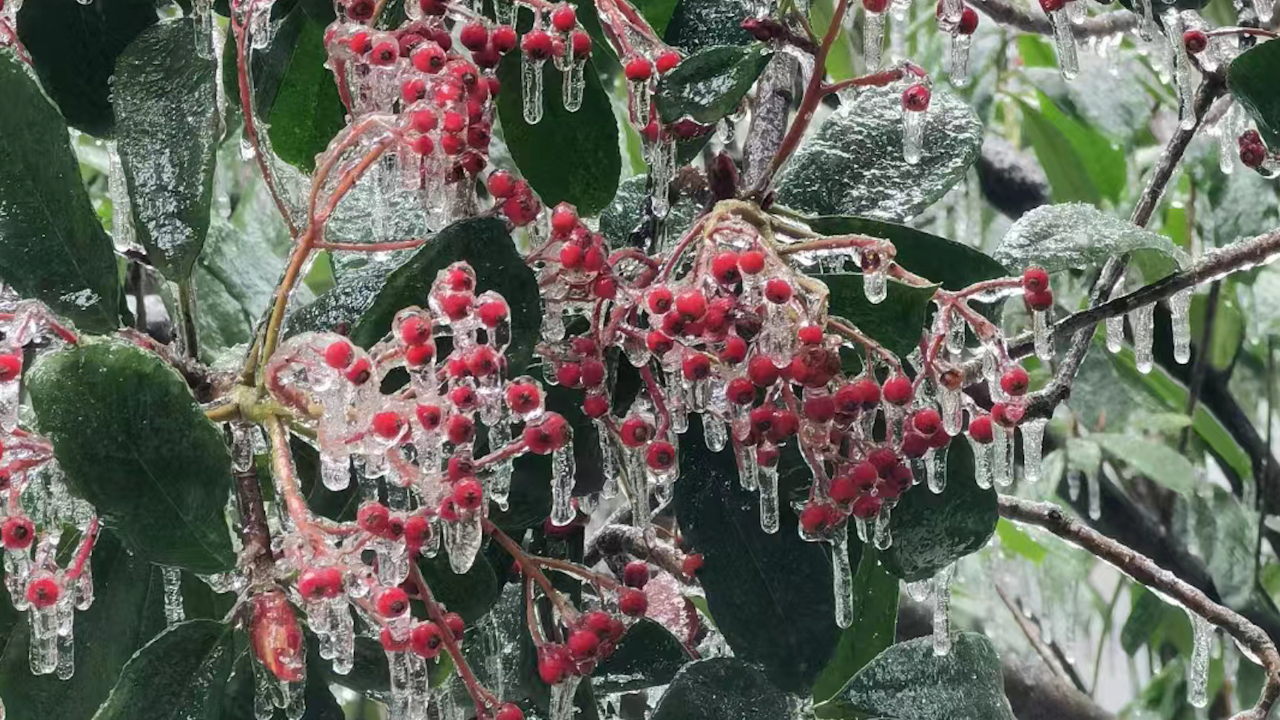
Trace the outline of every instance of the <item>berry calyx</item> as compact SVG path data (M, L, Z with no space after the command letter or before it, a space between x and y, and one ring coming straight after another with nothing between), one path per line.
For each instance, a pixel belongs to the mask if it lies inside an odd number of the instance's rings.
M1028 389L1030 379L1028 373L1021 366L1015 366L1004 373L1000 380L1001 389L1007 394L1013 396L1020 396L1026 393Z
M56 581L50 577L41 577L29 583L26 590L26 598L33 607L40 609L46 608L55 604L60 596L61 590Z
M650 575L648 565L643 561L639 560L635 560L630 562L624 567L623 574L623 584L629 587L642 588L648 582Z
M627 61L624 67L624 72L627 79L633 82L642 82L647 81L652 77L653 69L652 63L646 58L641 56L636 56Z
M646 594L641 590L633 588L622 588L619 593L619 610L625 615L632 617L641 617L647 612L648 602Z
M900 375L896 375L885 382L883 389L883 396L886 401L894 405L900 406L904 406L910 403L913 398L914 394L912 383L907 377Z
M929 106L931 98L931 91L926 85L918 83L907 88L903 93L901 103L904 110L912 112L923 112L927 110Z
M375 603L379 613L386 617L400 617L409 611L409 599L405 591L397 587L385 589L378 593Z

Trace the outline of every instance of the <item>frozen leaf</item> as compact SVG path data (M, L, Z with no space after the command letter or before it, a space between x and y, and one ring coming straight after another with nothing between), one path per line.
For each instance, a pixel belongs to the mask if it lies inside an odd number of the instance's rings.
M679 672L659 701L651 720L721 720L728 717L737 720L774 720L790 716L786 696L771 684L763 673L738 658L712 658L689 664Z
M970 165L978 158L983 125L972 110L960 98L936 88L928 111L925 115L922 155L919 163L907 163L903 158L903 127L900 90L874 87L834 112L802 146L790 161L778 182L778 203L813 214L851 214L899 222L908 220L936 201L963 178Z
M94 720L129 720L142 717L169 720L211 716L208 711L222 696L231 672L233 657L232 627L213 620L194 620L174 625L141 649L125 666L119 680L107 700L94 716Z
M1127 58L1118 61L1090 52L1080 53L1081 73L1074 81L1063 80L1049 49L1051 67L1031 67L1024 70L1029 84L1053 99L1059 107L1069 109L1072 115L1116 141L1126 143L1145 127L1150 111L1150 97L1144 84L1150 73L1137 59ZM1036 43L1048 50L1048 44L1036 36L1024 35L1018 39L1020 48L1027 43Z
M643 218L644 204L648 196L647 187L647 176L642 175L629 178L621 183L612 201L600 214L600 232L604 234L610 246L615 249L627 247L630 235L639 228ZM681 193L672 206L663 222L663 234L669 244L679 239L703 212L702 204Z
M1045 558L1047 553L1044 547L1032 537L1012 522L1000 518L996 530L1001 547L1007 551L1030 561L1039 565Z
M664 122L671 123L688 117L702 124L712 124L735 112L742 100L772 57L766 46L756 44L747 47L727 46L710 48L685 59L659 82L654 100Z
M81 181L78 164L71 151L65 123L14 54L0 50L0 94L9 106L0 115L0 278L24 296L40 300L83 329L102 333L117 328L118 286L116 263L110 238L104 233Z
M746 0L682 0L676 7L665 32L664 41L688 53L692 53L715 46L730 45L747 45L754 41L752 36L740 27L742 20L755 15L753 6Z
M842 631L838 642L827 665L814 683L812 695L817 703L832 698L848 680L894 642L897 619L900 583L898 578L887 572L880 562L878 552L870 545L863 545L853 580L854 596L853 621L849 628Z
M888 296L883 302L873 303L868 300L864 288L864 276L859 274L822 274L813 276L826 284L830 291L828 311L830 315L846 319L886 348L900 357L904 357L918 346L936 286L918 287L892 280L888 284Z
M126 180L138 239L147 250L150 260L170 281L186 281L203 247L209 223L216 141L220 123L215 102L215 61L209 53L197 51L196 43L205 42L192 19L179 19L155 25L142 32L118 59L114 83L113 101L117 116L116 138Z
M999 657L988 638L976 633L962 633L955 637L949 654L940 657L934 655L931 638L925 637L897 644L883 652L851 679L835 699L819 707L818 712L850 710L872 717L899 720L1013 720L1013 714L1005 697Z
M207 574L228 570L235 562L224 511L231 486L230 458L221 433L199 408L182 378L157 356L120 341L99 341L66 348L41 360L29 374L29 389L41 430L49 436L73 491L90 502L132 551L151 561Z
M1247 508L1232 493L1217 487L1209 487L1204 491L1193 494L1189 499L1187 522L1189 531L1194 540L1194 553L1203 560L1223 603L1230 607L1247 607L1256 589L1255 556L1259 526L1258 514Z
M1152 282L1176 271L1187 263L1187 255L1165 236L1140 228L1083 203L1066 203L1037 208L1022 216L1008 231L992 255L1007 267L1021 268L1037 264L1052 273L1069 269L1086 269L1102 266L1110 257L1133 252L1134 263L1141 267L1147 281Z
M995 490L980 488L975 480L973 454L964 438L954 438L947 451L947 481L944 491L939 494L917 487L904 493L891 518L892 546L882 553L882 561L889 572L909 582L931 578L938 570L950 565L958 559L981 549L995 532L998 516Z
M314 170L316 155L324 151L334 137L345 125L345 113L332 72L325 66L326 58L323 38L326 25L332 20L332 10L326 14L317 10L323 3L299 2L284 19L267 49L262 72L272 79L279 78L275 93L256 107L259 114L269 119L268 135L275 153L283 160L306 171Z
M648 619L642 619L630 627L619 642L614 652L599 664L593 674L599 689L607 693L628 691L670 683L688 659L678 639L660 624Z
M1228 69L1228 85L1233 96L1247 111L1256 123L1259 132L1266 143L1273 151L1280 147L1280 89L1275 81L1275 70L1280 64L1280 43L1270 42L1261 42L1233 60Z
M1195 469L1185 457L1162 442L1127 435L1111 434L1100 434L1091 436L1110 456L1157 483L1175 491L1186 494L1192 490L1195 483Z
M433 558L418 558L418 566L437 600L445 604L451 611L459 613L467 623L473 623L482 617L497 600L501 587L492 565L484 555L478 555L466 573L458 574L451 569L445 553L441 553Z
M17 15L18 37L31 57L44 89L59 107L68 124L92 135L110 136L114 125L111 101L111 79L117 58L140 32L157 22L156 3L151 0L105 0L87 3L76 0L43 0L38 2L23 3ZM16 97L10 109L18 107Z
M1023 115L1023 130L1048 178L1056 202L1074 201L1097 204L1106 199L1114 203L1118 202L1128 183L1125 167L1126 159L1123 151L1095 129L1063 111L1048 97L1040 92L1037 104L1020 101Z

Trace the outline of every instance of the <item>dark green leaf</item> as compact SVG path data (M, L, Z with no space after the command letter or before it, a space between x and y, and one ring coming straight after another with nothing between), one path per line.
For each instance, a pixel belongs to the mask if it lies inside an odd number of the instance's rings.
M648 197L646 175L631 177L621 183L613 200L600 214L599 225L600 232L604 234L610 246L615 249L628 247L629 236L638 229L643 220L645 203ZM663 223L663 235L673 242L682 236L703 212L702 204L681 193L671 207Z
M883 652L857 674L829 704L847 707L872 717L896 720L1014 720L1005 693L999 657L988 639L978 633L962 633L954 637L950 654L940 657L934 654L931 637L920 638L895 645Z
M111 241L102 229L80 178L78 163L70 148L65 123L15 56L7 51L0 53L0 94L8 105L0 117L0 225L0 277L23 296L38 299L86 330L103 332L116 328L119 296L116 264ZM24 11L44 3L23 6Z
M892 221L906 221L942 197L965 173L978 156L981 143L982 125L972 109L956 96L936 88L924 120L924 142L920 161L911 165L903 159L901 90L872 88L834 112L802 146L788 164L778 183L778 202L809 213L864 215Z
M60 681L55 675L32 676L28 656L30 627L24 616L20 615L10 634L5 628L6 639L0 659L0 695L6 707L8 720L37 720L90 718L107 697L116 683L122 668L135 651L165 627L163 611L163 584L161 568L126 552L119 540L109 531L100 535L91 558L95 600L88 610L76 613L74 629L75 647L75 676L71 682ZM8 609L9 603L6 599L0 605Z
M765 675L741 659L724 657L708 659L689 664L677 675L660 700L651 720L722 720L729 718L736 720L776 720L791 716L786 696L771 684Z
M333 74L325 65L327 57L323 41L325 28L329 20L311 10L314 3L300 2L286 17L267 52L269 57L288 62L279 73L279 85L270 104L258 108L259 113L269 118L270 125L268 133L275 153L283 160L306 171L314 170L316 155L324 151L330 142L345 125L345 109L341 101ZM292 50L277 49L277 43Z
M563 201L575 205L580 215L595 215L608 205L617 190L621 169L617 122L609 98L601 84L593 63L589 60L584 69L586 83L581 107L575 112L566 111L562 97L562 74L549 64L543 68L544 86L542 96L543 116L537 124L529 125L523 116L520 53L509 53L499 66L498 76L503 88L496 100L502 134L516 166L545 204L552 206Z
M663 120L672 123L687 117L704 124L712 124L735 112L741 102L773 55L763 44L755 44L747 47L723 46L710 48L685 59L658 83L654 100Z
M995 531L998 515L996 492L992 489L980 489L975 481L973 453L966 440L958 438L951 443L947 452L947 482L944 492L935 494L922 484L907 491L892 512L890 528L893 540L892 546L883 553L882 560L889 572L908 581L927 579L956 560L983 547Z
M635 0L632 4L644 17L659 37L665 32L680 0Z
M598 686L606 692L621 692L670 683L688 659L678 639L659 623L648 619L642 619L627 630L612 654L599 663L593 674Z
M336 676L327 671L328 662L319 658L317 641L313 635L307 634L308 668L304 697L306 708L300 720L343 720L344 713L329 687L329 680L343 684L344 676ZM240 652L236 660L221 703L221 720L256 720L254 712L255 687L252 651ZM389 686L386 656L379 643L365 638L357 638L356 664L351 674L381 668L382 684L378 689L385 691ZM371 655L360 654L361 645L372 645L375 649ZM272 717L285 720L286 712L277 708ZM364 690L373 688L358 688Z
M896 355L904 357L919 345L932 297L937 286L923 287L910 286L895 280L889 281L887 298L879 304L872 304L865 296L862 276L855 274L826 274L813 276L827 285L830 291L828 312L832 315L844 318Z
M116 59L138 34L158 20L155 0L101 0L85 4L75 0L42 0L22 5L17 18L19 39L29 53L43 87L60 109L68 124L92 135L110 135L114 125L110 96L110 79L115 70ZM14 98L10 111L19 106Z
M714 454L706 448L700 420L690 418L690 428L681 441L681 479L675 486L674 504L684 539L706 559L700 577L713 618L737 657L763 666L774 684L787 691L807 692L829 657L837 641L830 564L822 546L800 540L797 531L798 520L790 505L792 490L798 491L809 481L808 469L779 472L780 529L772 535L761 531L757 496L740 487L732 448Z
M290 439L290 448L301 487L309 508L314 512L329 519L348 522L354 520L360 503L360 494L358 490L358 482L351 482L345 490L335 492L326 488L320 477L319 454L316 448L296 436Z
M141 649L125 666L119 680L107 700L94 716L94 720L185 720L189 718L204 718L215 720L220 716L219 702L231 672L233 657L232 627L213 620L192 620L172 626Z
M1261 42L1234 59L1228 69L1228 85L1232 95L1249 113L1256 123L1259 132L1266 143L1273 151L1280 147L1280 89L1276 82L1276 68L1280 66L1280 43L1270 42Z
M879 560L878 553L871 545L863 545L853 582L853 625L841 632L839 641L831 658L814 684L812 695L817 703L831 698L860 670L894 642L898 611L899 580L884 569Z
M444 552L433 558L422 558L418 560L418 566L437 600L442 603L451 611L459 613L467 623L472 623L481 618L497 600L501 587L492 566L483 554L478 554L468 572L458 575L451 568Z
M93 505L109 526L115 529L132 551L149 560L202 573L230 570L235 561L224 513L231 483L230 460L221 432L202 413L179 374L152 354L119 341L101 341L70 347L42 359L29 374L29 389L41 430L52 439L56 455L74 491Z
M1050 181L1056 202L1076 201L1099 205L1104 198L1117 203L1127 184L1125 153L1099 132L1063 112L1048 96L1040 92L1038 106L1022 101L1023 129Z
M382 288L351 331L351 339L363 347L370 347L390 331L392 319L397 312L410 305L426 306L430 288L440 270L457 261L469 261L477 276L477 293L493 290L503 295L511 309L512 341L506 355L512 375L519 374L530 360L541 323L541 305L535 276L516 249L502 221L489 217L461 221L446 228L430 240L408 260L388 275Z
M1160 599L1157 595L1142 588L1135 588L1131 609L1120 634L1120 643L1125 652L1132 656L1150 642L1157 651L1166 634L1161 629L1185 619L1185 615L1179 610Z
M118 118L116 133L138 239L147 250L150 260L172 281L182 282L189 278L208 232L216 142L220 121L217 113L215 78L216 64L210 53L195 49L200 38L193 20L188 18L161 23L145 30L119 57L114 82L114 105Z
M754 41L751 35L741 28L741 22L748 17L754 17L754 7L744 0L681 0L676 7L665 32L664 39L668 44L678 47L687 53L693 53L713 46L730 45L748 45Z

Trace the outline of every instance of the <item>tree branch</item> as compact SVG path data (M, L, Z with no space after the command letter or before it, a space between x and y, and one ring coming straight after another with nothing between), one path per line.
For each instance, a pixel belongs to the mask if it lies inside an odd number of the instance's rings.
M1053 32L1047 16L1042 14L1034 14L1005 0L972 0L972 4L997 23L1028 32L1049 35ZM1083 23L1071 25L1076 38L1111 35L1138 28L1138 18L1134 13L1126 11L1116 11L1085 19Z
M751 105L752 117L743 152L742 187L753 187L767 169L770 162L780 147L787 128L787 118L794 95L794 69L796 62L790 55L780 52L774 55L761 76L756 96Z
M1254 708L1235 715L1233 720L1263 720L1280 695L1280 655L1270 638L1263 630L1235 612L1213 601L1202 592L1131 548L1095 531L1067 514L1061 507L1048 503L1034 503L1002 494L999 498L999 511L1003 517L1040 527L1110 563L1143 585L1155 589L1181 603L1185 608L1225 631L1254 656L1265 672L1265 680Z

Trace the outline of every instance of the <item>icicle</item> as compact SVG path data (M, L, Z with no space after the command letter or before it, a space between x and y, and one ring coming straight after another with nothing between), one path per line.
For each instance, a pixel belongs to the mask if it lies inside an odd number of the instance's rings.
M871 72L877 70L881 67L884 30L885 24L884 13L878 12L864 11L863 44L864 60L866 71Z
M505 461L498 464L489 475L486 491L489 499L497 503L500 509L507 510L509 506L509 497L511 482L514 472L513 462ZM511 426L506 420L499 420L490 426L488 434L490 447L495 449L507 446L511 441Z
M955 32L950 35L950 71L949 78L952 85L959 88L966 87L969 83L969 60L972 36L967 34Z
M760 517L761 529L766 533L772 534L777 532L779 528L779 520L778 471L776 466L761 465L759 469L758 480L759 485Z
M990 444L992 458L991 463L991 478L997 488L1005 488L1012 484L1013 478L1013 457L1014 431L1006 428L998 423L992 422L993 440Z
M892 0L890 12L890 63L895 64L902 62L906 57L906 38L910 25L907 13L911 0Z
M1050 310L1034 310L1032 314L1035 352L1038 358L1044 361L1051 361L1054 356L1053 334L1051 330ZM1083 0L1075 0L1079 2Z
M132 217L131 204L121 159L118 154L116 142L113 140L106 143L108 159L108 190L112 205L112 228L111 237L116 250L120 252L131 251L143 252L143 249L136 239L136 232Z
M923 602L931 596L932 579L925 579L904 583L907 595L913 600L917 602Z
M33 675L44 675L53 673L57 667L57 639L55 613L53 607L41 608L31 607L29 614L29 621L31 628L29 643L29 658L30 668Z
M581 107L583 100L586 81L585 76L585 59L571 61L567 64L562 81L564 108L570 112L577 112Z
M74 638L70 632L64 635L58 635L56 646L57 657L56 676L60 680L66 681L73 677L75 669Z
M354 622L345 598L340 598L335 601L332 629L332 644L334 651L332 659L332 670L339 675L348 675L354 667Z
M478 510L461 514L459 520L448 524L445 539L451 569L457 574L463 574L469 571L473 563L483 541L482 524L482 513Z
M539 123L543 115L543 66L546 60L535 60L525 53L521 53L521 65L523 116L526 122L531 125Z
M872 537L873 545L879 550L887 550L892 544L892 537L890 525L892 505L888 504L884 504L875 519Z
M947 349L950 354L955 355L960 355L965 349L966 341L967 323L958 311L952 310L950 313L950 318L947 335L945 339Z
M1174 360L1180 364L1186 364L1190 359L1190 308L1192 296L1192 289L1187 289L1173 294L1168 300L1172 323Z
M1188 609L1186 611L1193 627L1193 644L1192 653L1187 666L1187 702L1197 708L1205 708L1208 704L1207 688L1210 658L1210 647L1214 633L1214 626L1201 616Z
M1176 7L1171 6L1163 15L1163 22L1174 57L1174 77L1179 100L1179 113L1180 127L1184 130L1189 130L1195 127L1196 121L1194 106L1194 84L1189 57L1183 38L1184 28L1181 16Z
M180 570L175 567L167 567L162 568L162 574L164 589L164 609L167 625L172 626L185 620L185 614L180 584L181 580Z
M961 19L964 5L962 0L941 0L940 6L937 18L939 29L945 32L951 33L958 25Z
M637 128L643 129L649 125L651 112L651 102L649 81L629 81L629 98L631 113L635 120Z
M1077 49L1071 23L1068 17L1065 7L1050 11L1049 18L1053 31L1060 72L1064 79L1071 80L1075 78L1079 72ZM1078 3L1083 0L1071 0Z
M903 157L906 163L914 165L920 161L923 148L924 122L926 111L915 111L903 109Z
M951 649L950 622L950 605L951 595L950 584L955 571L954 563L942 569L934 576L932 584L933 606L933 650L935 656L947 656Z
M1026 481L1034 483L1040 478L1041 470L1043 439L1045 430L1048 420L1044 418L1025 419L1020 425L1023 442L1024 474Z
M0 382L0 429L7 433L12 433L19 423L18 415L20 403L20 378L15 378L5 382Z
M1081 481L1083 473L1078 470L1069 470L1067 474L1068 498L1071 502L1075 502L1079 497L1081 486Z
M1154 304L1148 304L1132 310L1129 317L1134 339L1134 351L1135 363L1138 371L1144 374L1148 373L1152 370L1153 364L1152 350L1153 346L1154 318Z
M947 482L947 449L931 449L926 457L927 481L929 490L935 494L940 494L945 490Z
M966 435L974 454L975 462L975 480L978 486L983 489L991 489L993 482L993 475L990 443L986 444L981 443ZM993 422L993 432L995 427Z
M843 629L850 627L854 621L852 568L850 564L847 531L847 525L835 531L832 535L831 543L834 602L834 613L837 626Z
M1153 7L1155 0L1137 0L1142 6L1142 17L1139 26L1139 33L1141 38L1148 43L1154 40L1157 31L1154 19L1153 11Z
M959 388L952 389L944 387L939 388L938 396L944 431L949 435L953 437L960 433L963 417L962 396Z
M1086 475L1086 490L1088 494L1088 516L1095 521L1101 519L1101 494L1100 483L1097 472L1091 472Z
M572 503L572 494L576 481L572 442L553 452L552 498L551 521L554 526L561 527L568 525L574 520L576 513Z
M756 459L755 448L748 446L742 445L737 447L739 458L739 476L740 486L749 492L755 492L759 486L759 464Z
M574 697L582 677L577 675L572 675L563 681L551 686L551 694L549 706L549 720L573 720L575 711Z
M1238 145L1240 109L1238 103L1232 102L1217 125L1219 148L1219 169L1225 174L1229 174L1234 171L1239 152Z
M722 419L715 415L710 413L706 413L702 415L704 427L704 435L707 448L713 452L719 452L725 448L728 440L728 430L726 425Z
M887 263L873 271L867 271L862 274L864 294L867 300L873 304L881 304L887 297Z
M604 475L604 484L601 490L602 496L607 499L615 497L619 494L619 479L622 474L621 461L618 455L618 451L608 427L600 420L595 420L596 427L600 442L602 471Z

